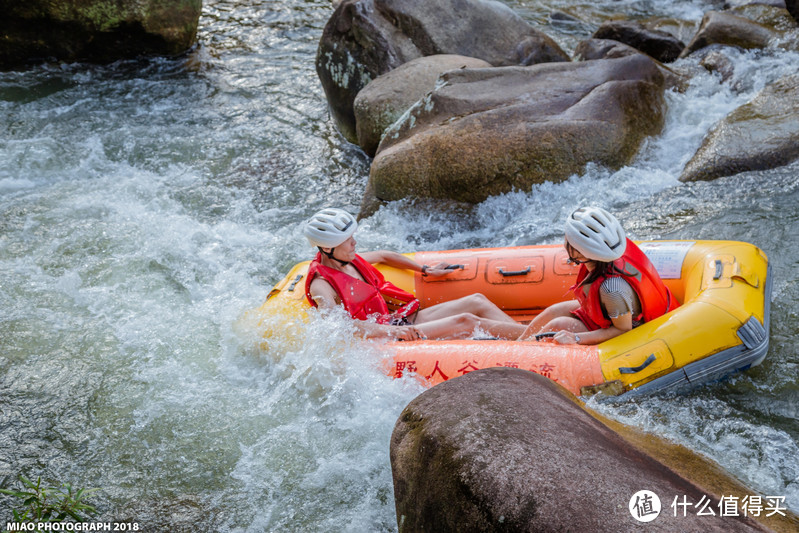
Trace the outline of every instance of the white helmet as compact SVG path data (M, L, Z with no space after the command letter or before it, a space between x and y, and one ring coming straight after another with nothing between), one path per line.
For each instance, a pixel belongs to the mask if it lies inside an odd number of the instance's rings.
M567 220L565 229L566 241L588 259L604 262L610 262L620 258L624 254L626 247L626 233L616 218L604 209L596 207L582 207L573 212Z
M334 248L344 242L352 236L356 230L358 226L357 222L351 214L341 209L333 208L329 208L316 213L305 225L303 232L313 247Z

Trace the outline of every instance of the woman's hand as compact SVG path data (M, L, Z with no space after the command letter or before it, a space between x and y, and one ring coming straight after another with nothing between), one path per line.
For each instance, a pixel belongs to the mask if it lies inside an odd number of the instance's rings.
M427 337L419 329L414 326L394 326L390 334L398 340L403 341L425 340Z
M452 266L447 263L441 262L437 264L432 266L427 266L424 270L423 275L427 276L438 277L446 275L457 269L453 268L447 268Z
M556 342L560 344L579 344L577 337L580 335L569 331L559 331L551 338Z

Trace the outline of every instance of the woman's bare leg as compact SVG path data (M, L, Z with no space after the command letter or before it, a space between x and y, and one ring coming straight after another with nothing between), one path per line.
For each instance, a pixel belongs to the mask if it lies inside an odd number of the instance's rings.
M420 331L429 339L441 339L464 338L470 337L478 327L492 335L502 338L515 339L524 331L525 326L514 322L497 321L492 319L482 318L470 313L462 313L422 323L416 323L415 328Z
M465 313L492 320L497 322L516 323L513 319L502 311L500 308L479 292L471 295L454 300L442 303L420 310L417 314L414 324L418 325L437 320Z
M583 322L577 318L572 316L565 316L561 317L557 317L544 326L544 330L549 331L568 331L576 333L581 333L589 331Z
M548 330L545 326L547 326L554 320L558 318L574 318L572 312L581 306L577 300L569 300L569 301L557 303L550 306L540 313L526 328L518 340L531 340L535 334ZM576 319L581 325L582 322Z

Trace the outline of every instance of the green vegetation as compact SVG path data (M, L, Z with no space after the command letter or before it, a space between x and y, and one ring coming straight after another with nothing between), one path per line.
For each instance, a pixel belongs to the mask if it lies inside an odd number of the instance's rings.
M100 489L82 489L74 490L69 484L58 487L43 487L40 476L35 483L20 474L21 490L0 489L0 494L4 494L20 500L21 507L13 510L12 522L23 523L61 522L69 518L78 522L84 522L97 511L94 507L85 503L85 499Z

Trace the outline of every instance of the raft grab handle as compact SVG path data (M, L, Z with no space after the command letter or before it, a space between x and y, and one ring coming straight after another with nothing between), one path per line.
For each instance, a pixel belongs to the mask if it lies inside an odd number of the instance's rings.
M450 264L443 268L446 270L454 270L458 269L462 270L466 268L464 264Z
M713 277L713 280L718 280L722 277L723 271L723 263L721 260L717 259L716 261L715 259L715 273Z
M636 367L619 367L618 369L619 373L624 374L631 374L639 372L644 369L657 359L654 353L649 355L649 357L640 365Z
M542 332L534 335L536 341L540 340L543 338L549 338L554 337L557 332Z
M295 288L298 282L302 279L303 275L302 274L298 274L289 286L287 290L288 292L292 292Z
M517 271L504 271L501 266L498 270L499 274L505 277L514 276L519 276L529 274L532 268L533 267L529 266L526 269Z

